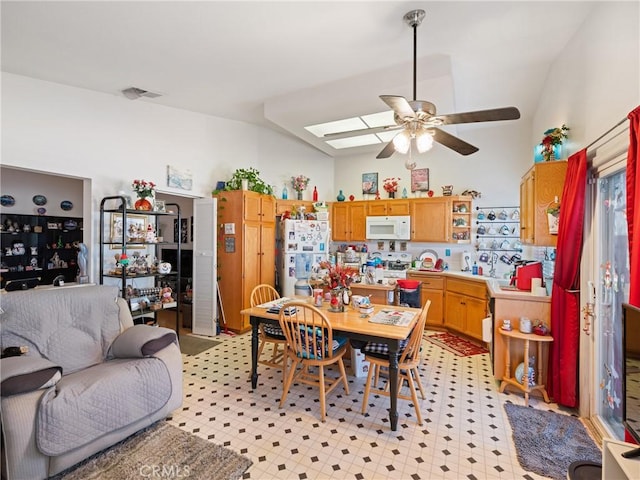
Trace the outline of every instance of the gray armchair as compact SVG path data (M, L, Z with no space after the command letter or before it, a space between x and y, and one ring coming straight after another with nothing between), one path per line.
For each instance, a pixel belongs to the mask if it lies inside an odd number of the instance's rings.
M175 332L169 329L133 324L126 302L117 296L117 288L105 286L81 286L2 293L0 319L0 348L15 346L28 346L27 355L2 359L0 363L0 421L2 429L2 476L8 480L45 478L52 476L165 417L182 404L182 360Z

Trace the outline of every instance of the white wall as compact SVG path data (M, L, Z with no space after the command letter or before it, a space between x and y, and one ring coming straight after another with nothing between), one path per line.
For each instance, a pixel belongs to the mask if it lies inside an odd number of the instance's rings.
M280 188L285 180L294 174L305 173L325 196L332 190L333 160L310 146L281 134L259 126L156 105L146 101L132 101L125 98L67 86L2 72L2 165L91 179L91 189L84 201L89 204L93 222L90 237L84 240L90 245L97 246L99 204L102 197L122 191L131 192L131 180L142 178L156 182L162 192L198 196L209 196L217 181L228 179L236 168L254 166L266 181ZM166 187L167 165L175 165L193 172L193 190L187 191ZM97 263L93 262L92 273L97 272Z
M640 2L601 2L594 10L567 45L549 72L534 119L531 140L533 145L540 142L545 130L560 126L564 123L571 128L566 146L570 155L585 147L622 119L640 103L640 42L638 28L640 13Z

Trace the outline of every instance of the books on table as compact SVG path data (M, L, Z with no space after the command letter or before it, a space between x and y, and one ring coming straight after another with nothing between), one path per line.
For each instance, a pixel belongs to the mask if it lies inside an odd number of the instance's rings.
M368 322L379 324L402 326L408 326L416 314L415 312L390 309L382 309L370 318Z
M295 300L293 298L281 297L281 298L274 300L258 305L258 307L267 309L267 313L279 314L282 307L285 303ZM288 307L285 313L290 314L295 313L296 310L295 307Z

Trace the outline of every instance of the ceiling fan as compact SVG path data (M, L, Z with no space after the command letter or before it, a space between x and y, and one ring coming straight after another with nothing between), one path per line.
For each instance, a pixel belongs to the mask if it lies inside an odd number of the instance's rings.
M387 95L379 96L393 111L396 125L368 128L339 133L326 134L325 137L336 138L343 138L366 134L373 134L387 131L400 130L375 158L389 158L394 152L407 153L413 142L418 152L422 153L430 149L435 141L463 155L467 155L477 152L478 148L438 128L443 125L506 120L512 120L520 118L520 111L515 107L509 107L453 114L437 115L435 105L430 102L416 99L417 28L425 17L425 10L418 9L411 11L404 15L403 20L414 30L413 81L413 101L408 101L403 96Z

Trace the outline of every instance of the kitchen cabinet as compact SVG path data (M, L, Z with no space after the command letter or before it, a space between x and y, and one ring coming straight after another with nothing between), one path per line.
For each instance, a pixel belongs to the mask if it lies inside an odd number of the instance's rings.
M471 243L472 201L471 197L457 196L451 198L451 237L449 241L455 243Z
M21 280L38 277L40 284L51 284L57 276L62 275L66 282L75 282L78 270L77 260L78 244L83 241L83 219L78 217L47 216L41 215L17 215L2 213L0 223L0 287L4 288L6 282L14 280Z
M347 202L334 202L331 206L331 217L332 237L333 241L365 241L366 237L366 227L367 205L370 202L364 201Z
M444 294L444 277L440 275L426 274L428 273L409 272L406 279L421 281L421 302L423 306L429 300L431 300L431 304L428 312L426 324L429 327L443 328Z
M444 326L457 331L477 340L482 340L482 320L486 317L487 311L487 302L486 285L483 280L479 281L448 277L446 281Z
M250 191L237 190L220 192L214 196L218 199L218 247L217 251L219 284L225 320L229 329L238 332L243 332L250 329L249 319L239 314L242 309L249 308L251 292L256 285L264 283L275 286L275 198Z
M174 242L166 241L159 242L153 232L157 230L159 217L172 217L177 225L181 225L180 205L168 202L167 207L171 206L171 212L136 210L128 209L126 197L118 195L104 197L100 202L99 269L99 284L118 284L121 296L127 300L135 324L157 325L157 310L172 309L175 313L175 329L179 333L179 313L181 297L181 235L178 235ZM159 249L162 245L175 247L177 263L171 266L171 270L164 272L149 263L146 259L161 258ZM116 257L115 268L110 267L112 260L106 255L113 252ZM125 263L122 259L125 254L128 259Z
M289 210L289 212L295 207L297 208L301 206L305 207L305 213L314 212L313 203L312 201L297 200L291 199L275 199L275 215L280 216Z
M387 200L376 200L367 202L367 215L372 216L382 216L405 215L410 215L410 201L407 199L391 199Z
M411 201L411 241L444 243L449 241L449 236L452 214L450 197L437 197L435 198L419 198Z
M521 240L524 244L543 246L556 246L558 236L550 234L547 216L547 207L556 202L562 203L561 199L567 167L567 161L538 162L530 168L522 178L520 186L520 216Z

